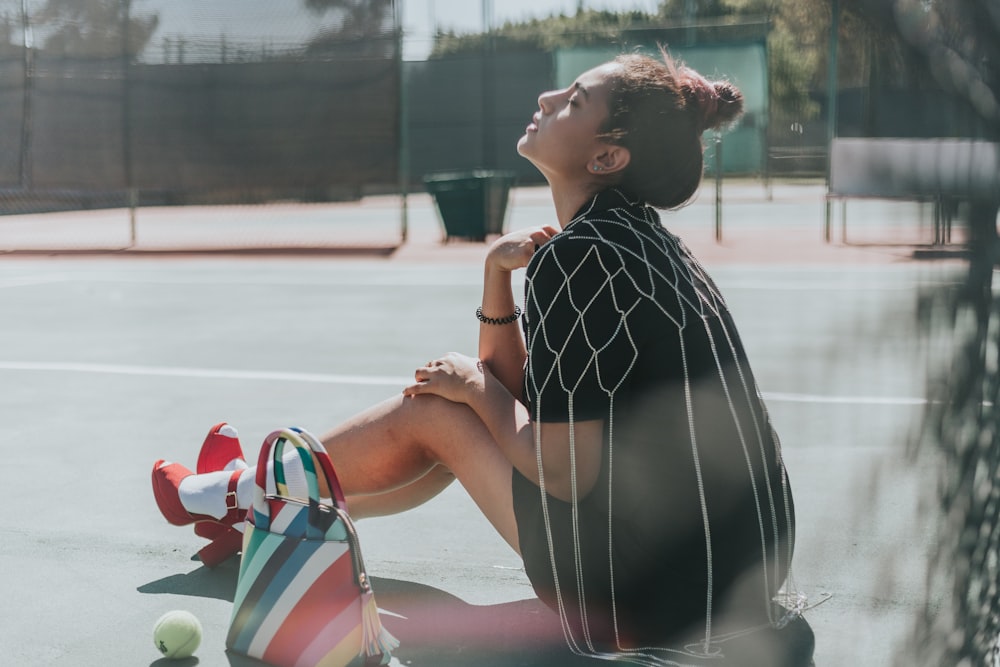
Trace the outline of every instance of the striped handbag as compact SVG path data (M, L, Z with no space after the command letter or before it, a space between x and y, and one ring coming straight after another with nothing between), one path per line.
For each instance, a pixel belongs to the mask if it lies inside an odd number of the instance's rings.
M226 645L230 652L255 658L279 667L344 667L348 665L387 664L398 643L381 625L371 585L365 571L353 522L348 515L345 498L325 448L306 431L292 428L275 431L267 437L260 452L252 512L248 512L240 570ZM287 444L295 447L305 468L309 500L289 498L282 463L282 451ZM320 501L316 463L328 482L332 497L332 505ZM266 494L269 457L273 464L274 495Z

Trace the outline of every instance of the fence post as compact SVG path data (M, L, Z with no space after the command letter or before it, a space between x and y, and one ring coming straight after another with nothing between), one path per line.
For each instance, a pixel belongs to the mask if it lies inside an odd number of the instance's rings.
M33 32L27 6L27 0L21 0L21 13L24 48L23 64L24 68L24 88L22 104L21 143L19 170L20 187L24 192L32 189L32 174L33 168L31 159L33 126L32 120L33 108L33 100L34 56L33 52L34 46Z
M122 133L122 165L125 190L129 212L130 240L129 248L136 246L137 236L137 229L136 210L139 196L133 182L131 151L131 114L129 76L130 54L129 44L130 30L130 12L131 0L121 0L121 65L122 87L121 91Z
M397 135L399 144L398 149L398 179L401 197L400 242L405 244L408 239L408 197L410 182L409 111L408 86L405 63L403 57L403 37L401 0L395 0L393 10L397 72L398 78L398 124Z
M715 153L714 158L715 194L715 238L717 243L721 243L722 239L722 132L717 130L714 134Z
M831 0L831 18L829 39L827 97L827 170L826 179L828 194L831 183L831 165L832 143L837 131L837 125L838 51L839 21L839 0ZM829 198L827 198L825 213L826 223L824 229L824 241L827 243L831 242L831 234L829 222L830 209Z

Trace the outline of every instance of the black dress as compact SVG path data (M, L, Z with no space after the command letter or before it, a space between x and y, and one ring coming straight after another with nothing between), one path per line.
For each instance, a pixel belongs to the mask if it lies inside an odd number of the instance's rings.
M548 496L544 507L539 487L515 471L512 485L521 549L527 574L538 596L562 615L575 641L619 649L662 644L683 635L711 635L713 618L724 605L731 610L737 581L748 625L774 620L770 602L784 581L791 556L794 516L779 446L732 319L716 286L680 241L661 226L656 212L612 188L592 199L565 229L537 252L527 268L524 325L528 349L524 394L535 422L605 421L602 470L594 489L574 505Z

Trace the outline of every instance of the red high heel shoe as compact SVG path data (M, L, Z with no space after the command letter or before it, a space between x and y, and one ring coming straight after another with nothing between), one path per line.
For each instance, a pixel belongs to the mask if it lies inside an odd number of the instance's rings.
M195 534L209 540L209 544L197 552L200 559L206 567L213 568L226 560L242 551L244 533L222 523L200 522L195 524L194 529Z
M233 460L246 461L236 429L226 422L221 422L210 428L199 453L196 468L198 474L223 470ZM194 525L194 534L209 540L210 544L199 551L200 558L207 567L214 567L242 550L243 532L219 523L199 522Z
M230 477L226 497L227 514L221 518L198 514L194 514L186 510L180 500L178 490L181 481L194 473L182 465L159 460L154 465L152 473L152 482L154 497L163 516L170 524L181 526L195 524L195 533L212 541L198 553L207 567L213 567L239 551L242 545L242 534L232 528L233 524L245 521L246 510L238 509L236 501L236 489L242 470L234 471Z
M226 422L221 422L210 428L199 453L196 469L197 474L220 471L233 460L246 461L243 452L236 429Z

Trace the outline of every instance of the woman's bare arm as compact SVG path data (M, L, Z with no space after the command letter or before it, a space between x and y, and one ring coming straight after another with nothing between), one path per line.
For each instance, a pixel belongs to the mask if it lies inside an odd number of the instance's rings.
M497 319L506 317L515 312L515 302L511 281L512 272L527 265L537 247L551 239L559 230L550 226L517 231L502 237L493 243L487 255L484 270L484 287L481 307L484 316ZM507 390L516 398L522 401L524 370L527 354L519 323L513 322L509 324L480 324L478 355L480 359Z

